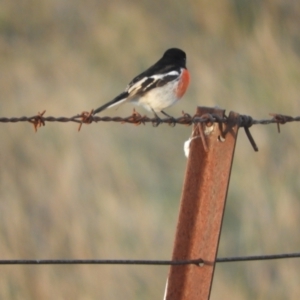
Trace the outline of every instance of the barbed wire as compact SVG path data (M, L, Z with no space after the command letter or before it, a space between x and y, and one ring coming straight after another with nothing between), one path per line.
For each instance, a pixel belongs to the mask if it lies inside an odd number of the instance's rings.
M190 260L180 260L176 261L168 260L133 260L111 259L39 259L41 260L33 259L16 259L0 260L0 265L21 265L28 264L32 265L59 264L92 264L115 265L186 265L193 264L198 266L202 266L206 264L211 264L211 262L207 262L200 258L196 259ZM292 258L300 258L300 252L296 253L290 253L267 255L260 255L244 256L230 257L216 258L215 263L233 262L258 261L271 260L283 259Z
M212 123L223 123L232 126L238 125L239 127L243 127L250 143L255 151L259 150L250 132L249 128L254 125L259 125L277 124L278 132L280 132L280 126L289 122L300 122L300 116L294 117L281 114L269 113L273 117L270 119L257 120L250 116L246 115L229 114L229 117L223 117L213 114L196 115L192 116L188 113L182 112L182 116L177 118L172 117L161 119L157 117L153 118L140 115L134 108L132 115L124 118L120 117L107 117L109 116L102 117L94 115L92 110L89 112L83 112L72 117L62 117L44 116L46 111L40 112L36 115L29 117L24 116L22 117L0 117L0 122L5 123L29 122L33 124L35 131L37 131L40 127L45 126L46 122L74 122L79 124L78 130L79 132L83 124L90 124L94 122L109 122L128 123L138 125L150 123L155 127L159 126L161 124L167 124L173 127L178 124L188 126L203 123L209 124Z
M6 123L29 122L33 124L36 130L40 127L45 125L46 122L60 122L64 123L69 122L74 122L80 124L89 124L95 122L109 122L128 123L138 125L149 123L152 123L153 126L157 126L161 124L167 124L173 126L177 124L184 125L193 125L199 123L215 122L222 123L227 123L228 119L227 117L221 119L218 115L207 114L200 116L196 115L192 116L188 113L182 112L182 116L175 118L165 118L161 119L156 117L154 118L150 118L144 115L144 117L134 110L131 116L125 117L110 117L106 116L102 117L93 115L93 110L90 112L83 112L71 117L62 117L44 116L45 110L42 113L38 112L38 114L30 117L22 116L24 117L0 117L0 123ZM300 121L300 116L295 117L274 113L269 114L274 118L268 119L257 120L250 116L246 115L239 115L239 119L238 122L240 127L250 127L253 125L266 125L274 123L279 124L284 124L290 122Z

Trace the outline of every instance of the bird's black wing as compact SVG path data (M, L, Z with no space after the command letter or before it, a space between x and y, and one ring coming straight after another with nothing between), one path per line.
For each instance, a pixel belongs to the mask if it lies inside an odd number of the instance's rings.
M177 67L173 64L169 64L165 65L164 64L160 64L160 61L158 61L158 62L140 74L133 79L128 85L128 87L141 80L144 78L148 78L154 75L159 75L168 73L172 71L172 70L176 70L179 71L178 67L176 68Z

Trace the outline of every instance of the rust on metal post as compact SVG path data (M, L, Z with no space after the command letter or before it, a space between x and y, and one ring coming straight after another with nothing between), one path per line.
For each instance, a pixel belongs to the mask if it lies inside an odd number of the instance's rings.
M202 266L193 265L171 266L168 279L165 298L167 300L200 300L209 299L213 276L221 228L231 169L238 129L238 114L231 112L229 116L227 124L220 124L216 123L208 124L195 124L193 132L193 138L190 145L190 149L181 201L174 246L172 260L188 260L201 258L204 262ZM197 111L197 115L212 114L224 117L225 111L220 109L214 108L198 107ZM206 146L204 146L199 133L199 126L203 126ZM225 131L225 137L222 136Z

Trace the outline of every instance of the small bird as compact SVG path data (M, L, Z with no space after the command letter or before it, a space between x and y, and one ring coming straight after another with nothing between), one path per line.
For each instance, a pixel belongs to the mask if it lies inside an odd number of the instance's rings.
M177 48L171 48L166 51L161 59L158 60L155 64L133 79L122 93L107 103L101 106L92 113L96 114L104 110L126 102L131 102L135 104L141 105L148 110L151 111L158 117L156 113L161 112L166 116L172 118L163 110L174 104L183 96L187 89L190 81L190 76L186 66L186 56L185 52Z

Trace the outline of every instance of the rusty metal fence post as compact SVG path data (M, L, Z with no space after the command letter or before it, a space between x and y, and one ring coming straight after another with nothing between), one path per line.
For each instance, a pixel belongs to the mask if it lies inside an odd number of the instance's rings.
M227 132L224 140L221 132L226 128L224 123L222 131L218 123L214 123L204 129L206 148L201 139L196 137L199 136L199 124L194 126L193 135L193 139L191 143L181 201L174 246L172 260L189 260L202 258L204 262L201 266L193 265L171 266L170 268L165 297L166 300L204 300L209 299L211 288L221 228L231 169L238 129L238 125L233 125ZM200 116L208 113L224 117L225 111L217 108L198 107L196 114ZM230 113L229 118L238 118L238 114ZM207 126L203 123L203 127Z

